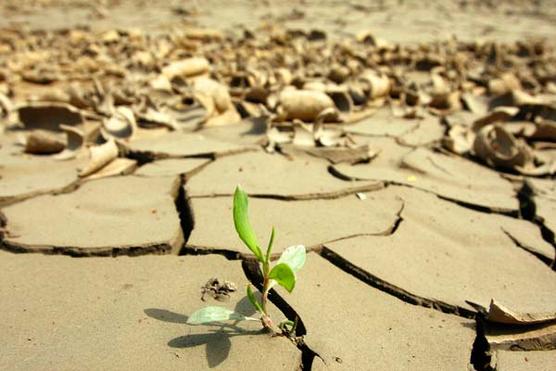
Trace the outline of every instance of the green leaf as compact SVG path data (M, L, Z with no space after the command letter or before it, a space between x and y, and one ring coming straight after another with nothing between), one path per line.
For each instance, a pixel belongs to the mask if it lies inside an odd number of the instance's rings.
M279 263L273 267L269 274L269 278L274 280L283 287L290 293L294 290L296 280L295 273L289 265L285 263Z
M223 307L217 306L209 306L196 311L187 319L187 324L200 324L223 321L228 320L259 320L254 318L245 316L241 314Z
M256 310L260 312L260 313L264 313L264 312L261 305L255 296L250 285L247 285L247 296L252 305L256 308Z
M269 241L266 253L265 262L267 262L267 264L270 260L271 253L275 237L275 229L276 228L272 227L271 235Z
M257 242L255 234L250 224L248 216L248 195L242 190L240 186L237 186L234 194L233 207L233 216L235 228L240 238L253 253L261 263L264 259L261 250Z
M285 249L278 260L277 264L284 263L290 266L290 267L294 272L298 272L302 268L305 263L306 257L306 251L305 246L301 245L294 245L296 246L291 246Z

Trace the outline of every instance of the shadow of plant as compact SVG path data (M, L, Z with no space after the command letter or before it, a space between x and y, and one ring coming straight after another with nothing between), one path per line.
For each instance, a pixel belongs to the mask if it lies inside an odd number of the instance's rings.
M243 329L237 326L240 321L236 321L229 323L215 323L195 326L206 326L214 327L206 333L191 334L180 336L170 340L167 344L173 348L190 348L205 345L206 356L209 368L214 368L224 362L229 355L232 345L231 338L238 336L253 335L266 335L266 333L262 328L259 330L249 330ZM163 309L155 308L149 308L144 310L145 315L160 321L185 325L192 326L187 324L188 316ZM243 297L235 306L235 311L239 312L247 316L252 316L255 312L247 297Z

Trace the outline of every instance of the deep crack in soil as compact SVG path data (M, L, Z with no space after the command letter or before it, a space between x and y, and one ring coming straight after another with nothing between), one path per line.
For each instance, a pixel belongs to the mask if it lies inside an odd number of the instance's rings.
M326 247L324 246L319 254L338 268L371 286L391 295L407 303L434 309L442 312L459 316L471 319L475 318L476 312L470 310L465 308L434 300L421 297L389 283L363 270Z
M543 240L552 245L556 252L556 244L555 233L546 226L543 219L537 215L537 209L536 202L534 198L534 190L527 180L525 180L518 192L518 198L520 205L520 214L522 218L531 222L539 227ZM547 262L545 257L541 257L534 254L536 256L551 267L553 271L556 271L556 257L551 262ZM516 244L520 247L517 242L512 238ZM528 252L532 252L526 249Z
M301 367L302 370L311 370L315 356L319 357L318 353L311 349L304 341L304 336L308 333L302 319L296 311L288 304L286 300L279 295L274 289L270 289L268 298L288 319L297 323L295 336L297 338L295 342L297 347L302 352ZM259 267L259 263L253 259L242 259L242 267L246 277L259 291L262 291L262 274Z

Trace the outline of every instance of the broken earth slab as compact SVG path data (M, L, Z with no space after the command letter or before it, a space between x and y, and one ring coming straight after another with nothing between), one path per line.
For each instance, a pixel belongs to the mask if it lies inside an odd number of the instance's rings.
M439 117L428 115L419 121L417 127L402 135L397 138L398 143L407 146L415 147L420 146L428 146L440 142L444 136L445 128L441 123Z
M72 126L81 124L85 121L79 109L69 104L56 102L30 102L17 107L20 122L23 124L26 129L40 129L56 131L60 131L60 125L68 125Z
M266 137L267 123L268 119L264 117L255 117L253 118L246 119L237 124L220 126L216 126L203 128L200 132L205 136L212 139L244 145L255 145L260 144L266 141Z
M500 303L493 299L488 309L484 311L486 320L490 322L512 325L525 325L543 323L554 321L556 321L556 311L544 313L523 313L514 311L511 309L506 307Z
M489 345L491 350L524 350L528 351L549 350L556 349L556 321L552 322L528 325L512 325L492 323L490 322L485 323L485 337Z
M306 265L299 273L299 278L294 293L287 296L287 300L302 319L307 331L304 339L307 346L318 354L313 363L313 369L318 370L330 369L361 370L427 370L444 369L465 370L468 366L475 336L474 321L442 313L429 309L405 303L391 296L373 288L340 270L316 254L308 254Z
M169 132L155 137L136 140L129 143L129 148L132 153L143 155L153 158L171 158L192 157L211 156L215 157L252 150L257 147L252 145L239 144L213 139L199 133L173 132Z
M77 159L65 161L58 161L50 157L24 155L19 153L11 153L7 149L0 152L2 166L0 166L0 206L6 205L39 195L49 193L61 193L72 189L76 187L79 181L78 170L85 162Z
M556 234L556 181L547 179L540 179L528 178L527 182L532 185L533 191L533 197L536 208L536 216L540 218L542 223L552 232Z
M82 179L87 180L91 180L109 177L123 175L128 175L134 172L137 167L137 161L132 159L124 158L115 158L95 172Z
M415 119L407 119L393 115L390 108L384 107L384 108L377 110L373 115L353 124L347 125L344 128L346 132L366 136L376 136L399 137L412 131L417 129L419 125L419 120Z
M101 255L138 255L152 253L177 253L182 246L184 238L175 202L178 196L180 184L179 177L144 178L132 176L124 176L101 179L87 182L74 192L55 196L45 195L5 207L2 211L7 219L6 232L3 243L5 249L21 252L61 253L82 256Z
M396 164L396 160L400 151L394 156L388 153L384 154L388 159L380 162L376 161L383 155L382 151L371 163L351 166L342 164L334 165L333 169L337 173L349 179L384 181L401 184L431 192L450 200L502 212L518 212L518 201L511 183L500 176L497 172L483 167L468 160L439 153L423 148L417 148L402 156Z
M187 369L199 370L213 368L224 370L242 370L247 365L262 366L271 370L295 370L301 363L300 351L290 341L280 337L272 337L260 331L261 322L227 322L222 325L204 325L192 326L185 324L189 315L206 305L218 305L237 310L246 315L254 314L242 290L231 294L228 302L219 302L206 295L206 303L201 300L201 287L214 276L233 282L241 288L246 282L239 262L231 262L220 256L184 257L157 256L75 259L66 256L18 255L0 252L0 302L4 303L5 315L0 325L2 354L0 368L14 370L79 369L85 364L101 369L151 369L164 370ZM271 305L274 319L279 320L284 317Z
M386 235L392 232L398 221L398 215L403 207L402 201L395 197L376 191L368 194L367 200L360 200L354 195L336 199L324 200L287 201L271 199L253 198L249 200L250 219L261 243L265 243L273 225L276 230L274 253L278 253L288 246L302 244L309 247L329 241L360 235ZM190 204L194 214L195 226L187 243L187 247L202 249L217 249L248 253L235 232L232 217L232 196L212 198L191 198Z
M533 351L529 352L519 351L500 351L496 353L496 370L501 371L553 371L556 363L556 350L550 351Z
M467 300L487 308L492 298L515 311L529 313L552 312L556 309L556 281L550 268L522 248L517 247L502 229L509 217L478 212L443 200L430 193L404 187L392 186L371 194L376 197L399 197L405 202L401 216L403 220L394 234L387 237L364 236L325 244L324 255L333 262L350 271L356 272L369 282L379 285L392 294L422 305L438 307L444 310L472 317L474 308ZM528 225L528 221L522 221L524 226Z
M134 174L134 175L138 176L153 177L168 176L185 175L189 178L198 172L204 167L209 164L212 160L203 158L186 158L184 159L163 159L148 163L140 167Z
M501 228L518 246L530 252L538 257L549 265L552 265L556 258L556 249L550 244L543 239L541 231L537 225L531 222L528 223L523 220L503 217L499 221L503 221Z
M374 181L368 182L347 181L336 178L328 172L328 162L308 157L301 159L289 159L278 154L270 154L260 151L253 151L218 159L210 164L194 177L188 180L186 185L188 197L226 196L232 195L236 186L240 183L250 196L270 197L293 199L333 198L353 193L374 190L382 187L382 183Z

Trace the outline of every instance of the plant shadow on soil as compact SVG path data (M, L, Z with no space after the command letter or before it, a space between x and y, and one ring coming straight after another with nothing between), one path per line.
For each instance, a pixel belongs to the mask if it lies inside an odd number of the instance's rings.
M247 330L236 326L240 321L234 321L229 323L221 323L221 322L203 325L214 327L206 333L198 333L185 335L174 338L167 343L169 347L176 348L187 348L205 345L206 355L209 368L216 367L225 361L229 354L232 347L232 338L238 336L247 336L268 335L263 329L259 330ZM165 322L189 326L196 326L194 325L187 325L188 316L163 309L155 308L147 308L143 312L150 317ZM246 316L250 316L255 313L254 309L251 305L247 297L243 297L236 305L234 310Z

